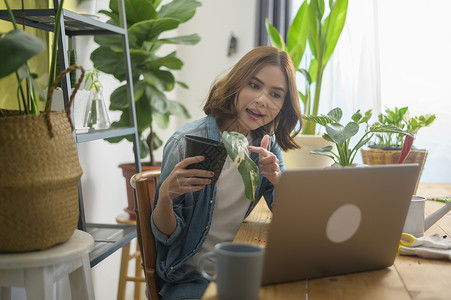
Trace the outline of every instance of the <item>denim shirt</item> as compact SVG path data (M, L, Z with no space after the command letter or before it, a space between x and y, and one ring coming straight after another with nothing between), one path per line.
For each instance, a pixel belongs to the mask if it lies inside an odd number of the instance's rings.
M173 199L173 208L176 220L176 230L169 236L163 233L155 226L152 214L151 218L152 230L155 237L157 257L156 262L156 269L159 280L160 294L166 299L182 299L201 298L208 284L198 271L183 264L200 249L207 236L211 224L216 197L216 185L206 185L202 190L192 193L187 193ZM200 136L219 141L220 137L220 131L214 117L207 116L193 122L186 124L172 135L164 147L161 173L155 195L154 208L158 200L160 186L178 163L184 159L185 140L183 136L187 134ZM273 203L274 185L266 178L261 176L257 188L254 201L249 203L249 208L246 214L247 218L263 195L270 209ZM279 160L280 169L285 170L281 150L275 141L275 137L271 135L268 150L275 154ZM258 153L251 153L251 159L258 165ZM260 146L261 137L253 139L253 146Z

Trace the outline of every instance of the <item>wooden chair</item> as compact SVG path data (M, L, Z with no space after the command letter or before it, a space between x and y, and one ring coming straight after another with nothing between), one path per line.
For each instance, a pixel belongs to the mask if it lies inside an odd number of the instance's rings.
M160 298L158 294L158 279L155 268L156 264L156 253L155 242L151 227L150 218L152 210L155 189L161 172L159 171L145 171L134 175L133 176L130 181L135 190L135 209L136 215L137 237L138 243L140 250L146 284L146 296L151 300L159 300Z

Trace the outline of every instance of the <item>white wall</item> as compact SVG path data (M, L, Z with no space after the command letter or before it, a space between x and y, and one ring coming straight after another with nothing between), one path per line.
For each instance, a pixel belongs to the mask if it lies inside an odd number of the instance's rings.
M178 31L179 35L198 33L201 37L201 42L194 46L181 46L177 51L184 64L183 70L176 73L176 79L187 83L190 89L186 90L179 88L170 95L170 99L178 100L184 103L195 120L203 115L202 103L208 93L210 85L217 75L227 69L254 45L255 12L256 0L249 1L235 0L224 1L220 0L203 1L193 19L182 25ZM82 180L86 217L88 222L107 223L115 223L115 218L126 205L125 181L117 164L124 162L129 162L133 160L132 143L124 142L113 144L103 141L78 144L80 160L84 173ZM116 299L120 257L119 250L92 269L96 300ZM77 44L82 45L78 50L78 59L89 58L82 64L88 69L92 67L88 53L96 47L90 37L81 37ZM105 98L109 100L109 95L118 85L117 81L110 76L105 75L101 78L105 86ZM165 141L175 129L183 125L187 120L171 119L170 129L165 131L156 130ZM231 57L227 57L227 46L232 31L238 38L238 53ZM109 1L105 0L97 0L97 10L107 8ZM156 154L156 159L161 160L161 148ZM116 119L120 116L111 113L109 118ZM131 285L129 284L128 294L131 298Z

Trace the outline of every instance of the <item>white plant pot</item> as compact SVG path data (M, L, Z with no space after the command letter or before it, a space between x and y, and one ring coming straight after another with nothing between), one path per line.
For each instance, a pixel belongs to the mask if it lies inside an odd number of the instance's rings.
M331 166L334 162L331 158L324 156L310 154L310 151L330 145L333 146L334 152L336 147L334 143L324 140L321 135L303 135L301 134L295 137L295 141L302 149L291 150L283 153L284 160L285 166L287 170L304 169L319 168L323 168Z

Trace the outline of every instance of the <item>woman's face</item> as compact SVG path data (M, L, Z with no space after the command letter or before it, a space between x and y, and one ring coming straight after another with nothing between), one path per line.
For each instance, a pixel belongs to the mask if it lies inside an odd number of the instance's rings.
M234 130L245 134L271 122L277 115L282 108L287 91L287 80L280 66L273 65L269 65L264 67L252 77L248 81L239 92L236 102L237 118Z

